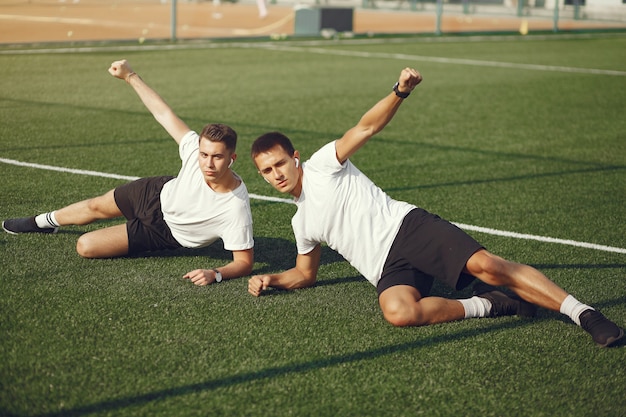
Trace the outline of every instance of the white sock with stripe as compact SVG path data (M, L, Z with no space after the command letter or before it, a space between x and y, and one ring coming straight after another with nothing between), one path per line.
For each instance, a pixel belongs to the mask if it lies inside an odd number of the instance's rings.
M60 226L57 221L55 216L55 212L53 211L54 212L44 213L39 215L35 217L35 221L40 228L53 228L58 227Z

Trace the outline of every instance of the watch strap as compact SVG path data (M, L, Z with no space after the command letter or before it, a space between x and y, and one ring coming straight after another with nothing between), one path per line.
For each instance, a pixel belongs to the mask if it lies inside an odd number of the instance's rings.
M403 92L399 91L399 82L396 82L393 87L393 90L397 96L403 99L407 98L410 94L410 92Z

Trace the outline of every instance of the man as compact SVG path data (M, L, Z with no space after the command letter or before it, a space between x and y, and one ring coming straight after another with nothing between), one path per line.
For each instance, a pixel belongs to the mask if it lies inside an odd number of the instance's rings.
M292 289L310 286L315 283L320 261L322 242L337 251L377 288L381 308L386 320L396 326L420 326L475 317L493 317L507 315L533 316L537 306L564 313L590 333L594 341L601 346L609 346L623 337L623 330L590 307L579 302L534 268L505 260L489 252L468 235L450 223L413 205L392 199L366 177L348 159L391 120L403 101L423 79L415 69L407 68L402 71L392 91L367 112L358 123L339 139L322 147L304 164L300 164L300 155L287 137L278 132L266 133L253 143L251 155L260 174L278 191L291 194L295 199L297 211L292 220L298 253L295 267L281 273L258 275L250 277L248 291L257 297L268 287ZM479 281L470 299L457 300L428 296L435 278L457 290L467 287L476 277ZM515 293L508 295L493 286L506 286Z
M241 178L230 169L236 158L237 134L231 127L221 124L208 124L199 135L190 129L172 110L161 97L134 72L126 60L111 63L109 73L131 85L148 110L178 144L182 167L177 177L165 176L140 179L118 187L100 196L72 204L58 210L32 217L5 220L1 225L7 233L55 233L60 226L89 224L97 220L125 216L127 223L97 230L81 235L77 243L77 253L86 258L108 258L166 249L206 247L221 237L225 249L232 251L233 261L216 269L195 269L183 277L200 286L250 274L253 266L253 249L252 220L247 189Z

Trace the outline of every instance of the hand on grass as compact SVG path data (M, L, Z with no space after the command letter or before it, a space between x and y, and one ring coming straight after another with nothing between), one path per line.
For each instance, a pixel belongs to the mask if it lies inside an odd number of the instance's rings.
M267 289L270 284L270 275L256 275L249 278L248 288L248 292L253 295L257 297L261 295L262 291Z
M202 269L198 269L187 273L182 277L185 279L189 279L192 283L196 285L201 286L207 285L215 282L215 273L211 270Z

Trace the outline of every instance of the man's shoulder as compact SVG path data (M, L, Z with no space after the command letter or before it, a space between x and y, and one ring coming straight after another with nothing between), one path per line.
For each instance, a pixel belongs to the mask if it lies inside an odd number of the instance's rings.
M304 164L305 171L320 173L329 173L331 174L340 171L344 168L345 164L341 164L337 159L335 147L335 141L332 141L319 148Z
M181 142L190 140L194 139L193 140L199 139L199 134L193 130L189 130L181 139Z
M179 147L182 153L182 149L187 149L192 152L197 148L199 148L199 137L198 133L190 129L181 139L179 143Z

